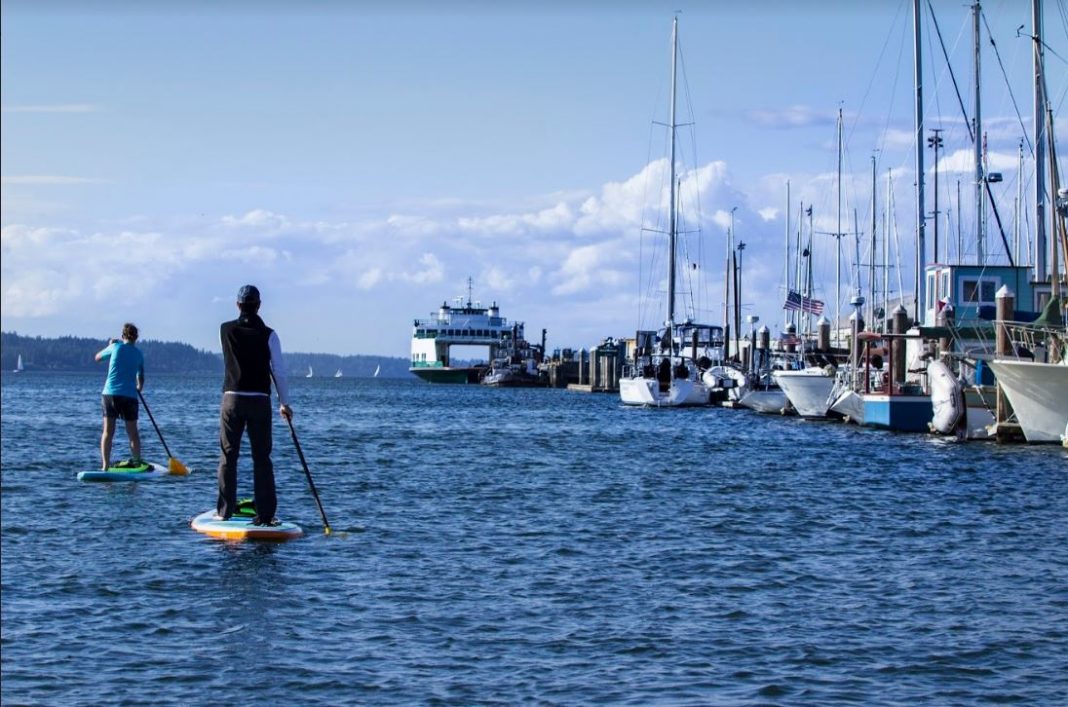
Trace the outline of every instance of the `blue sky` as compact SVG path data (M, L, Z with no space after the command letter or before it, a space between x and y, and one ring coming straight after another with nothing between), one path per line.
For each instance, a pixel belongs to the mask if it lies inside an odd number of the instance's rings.
M911 240L914 234L911 4L906 0L859 2L560 2L536 3L323 2L141 3L4 2L2 6L2 328L32 335L112 336L130 319L146 336L217 350L217 324L233 315L237 287L251 281L264 291L264 316L289 350L407 356L411 320L466 292L467 277L473 278L475 300L499 302L506 317L526 322L530 336L546 327L550 346L592 346L606 336L624 336L662 316L649 297L663 291L662 262L653 259L660 238L647 230L664 199L664 132L654 121L666 121L671 19L681 9L682 95L679 161L687 235L688 290L702 320L721 321L725 231L733 208L738 240L745 241L743 309L775 328L781 320L787 179L795 221L798 201L813 205L817 230L836 230L836 114L844 111L846 228L869 231L871 157L876 154L880 203L892 170L904 289L911 290ZM1028 2L1000 0L983 5L1008 83L983 31L983 113L992 169L1005 173L996 195L1011 239L1019 145L1022 131L1010 87L1028 132L1031 126L1030 51ZM955 233L956 179L963 179L962 232L975 228L969 198L970 149L942 52L928 18L925 26L926 126L944 128L941 205ZM1065 1L1045 0L1047 73L1059 136L1065 133L1068 43ZM938 0L933 7L971 114L971 18L960 2ZM832 238L816 244L818 296L834 299ZM1023 184L1033 191L1033 164L1024 163Z

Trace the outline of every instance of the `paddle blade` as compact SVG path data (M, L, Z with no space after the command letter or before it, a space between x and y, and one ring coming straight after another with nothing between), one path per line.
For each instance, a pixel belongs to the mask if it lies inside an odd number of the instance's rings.
M171 457L168 461L169 474L174 475L180 475L182 476L190 474L188 470L178 459Z

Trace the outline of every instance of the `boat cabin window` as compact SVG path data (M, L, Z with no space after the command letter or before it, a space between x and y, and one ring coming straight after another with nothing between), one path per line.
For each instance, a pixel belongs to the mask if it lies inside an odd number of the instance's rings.
M992 278L963 278L961 285L961 301L965 303L974 304L982 304L991 305L995 304L995 298L998 282Z
M1035 289L1035 311L1042 312L1045 308L1052 296L1051 289L1047 287L1043 288L1040 287Z

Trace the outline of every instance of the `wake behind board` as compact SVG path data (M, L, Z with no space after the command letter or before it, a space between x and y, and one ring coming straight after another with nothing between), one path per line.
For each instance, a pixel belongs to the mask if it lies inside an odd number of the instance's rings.
M77 473L77 479L81 481L102 481L106 482L121 481L136 481L157 478L168 475L168 467L148 462L135 463L127 459L110 467L106 470L86 471Z
M227 520L215 520L215 511L209 510L192 519L191 526L194 530L214 538L231 541L253 540L276 541L284 541L294 539L302 536L303 532L299 525L288 522L283 522L273 526L258 526L253 524L251 516L235 515Z

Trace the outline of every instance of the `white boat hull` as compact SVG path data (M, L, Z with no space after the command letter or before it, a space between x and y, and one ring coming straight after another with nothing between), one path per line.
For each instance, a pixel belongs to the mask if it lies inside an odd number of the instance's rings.
M620 397L623 404L640 406L663 407L700 406L709 404L709 391L703 383L682 379L673 380L667 390L661 391L659 381L654 378L624 378L620 380Z
M1009 360L994 360L989 362L998 382L1012 406L1027 442L1061 442L1068 431L1068 365Z
M747 391L747 380L745 374L734 367L717 365L703 373L701 379L708 390L727 390L729 400L739 402L744 396Z
M808 368L797 371L774 371L773 376L799 415L810 418L822 418L827 416L830 403L828 399L834 386L835 378L822 368Z
M747 390L738 402L741 406L766 414L781 414L788 403L785 393L780 389L773 388L765 390Z
M837 398L830 407L830 410L843 416L847 422L851 422L860 425L864 425L864 400L863 396L852 390L844 390Z

